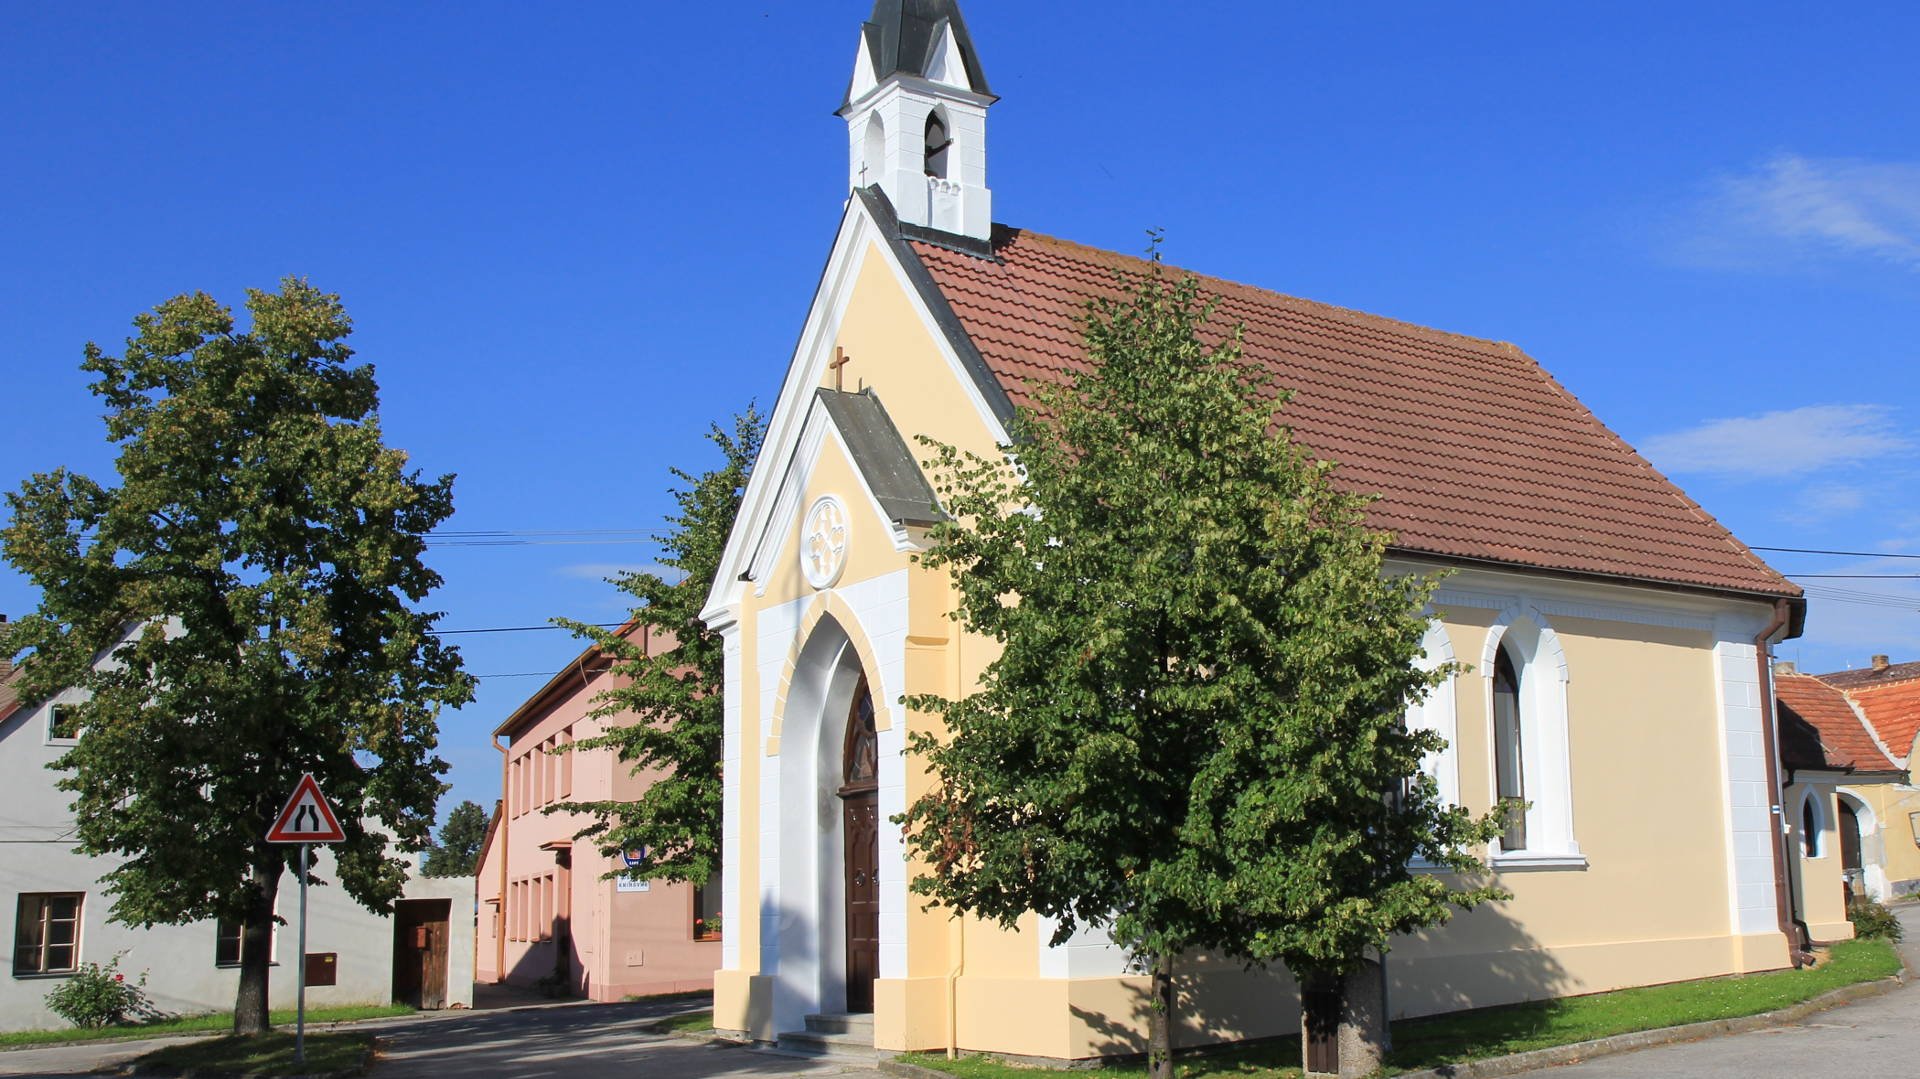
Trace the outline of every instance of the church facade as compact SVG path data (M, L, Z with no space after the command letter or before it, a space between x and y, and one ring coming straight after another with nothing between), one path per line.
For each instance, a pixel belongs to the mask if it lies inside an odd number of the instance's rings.
M1039 917L1013 931L927 907L907 889L917 867L891 819L932 782L906 738L939 722L902 704L907 695L967 693L995 653L949 618L957 603L950 579L912 561L941 510L921 466L920 436L994 455L1035 386L1085 369L1079 327L1088 298L1116 290L1115 274L1146 270L1139 260L992 223L985 119L994 100L964 21L952 0L881 0L858 35L855 71L839 114L847 121L850 196L703 617L726 638L724 957L715 977L715 1026L772 1042L822 1016L867 1012L878 1050L958 1048L1068 1061L1145 1049L1147 982L1097 929L1056 946ZM1767 648L1801 629L1801 594L1660 475L1519 349L1200 277L1223 325L1243 325L1247 358L1271 366L1295 396L1282 418L1348 488L1378 493L1370 523L1395 534L1391 572L1453 570L1434 601L1426 656L1466 667L1408 713L1407 723L1440 731L1449 747L1426 763L1445 795L1476 812L1515 792L1530 802L1524 823L1486 855L1511 898L1394 944L1385 959L1391 1011L1398 1017L1789 965L1791 936ZM1179 963L1185 1045L1297 1031L1298 995L1287 976L1195 955Z

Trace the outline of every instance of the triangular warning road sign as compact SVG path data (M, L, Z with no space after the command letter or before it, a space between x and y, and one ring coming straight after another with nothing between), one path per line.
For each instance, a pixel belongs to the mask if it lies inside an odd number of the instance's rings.
M266 838L271 843L331 843L344 841L345 835L336 816L324 797L311 773L303 775Z

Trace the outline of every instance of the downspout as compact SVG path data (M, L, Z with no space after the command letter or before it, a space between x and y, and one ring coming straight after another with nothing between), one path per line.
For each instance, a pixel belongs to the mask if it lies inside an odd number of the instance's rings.
M1790 856L1783 825L1783 789L1781 785L1776 737L1777 718L1773 685L1771 648L1772 638L1787 626L1790 616L1790 603L1783 599L1775 602L1773 618L1754 640L1761 698L1763 745L1766 759L1771 837L1775 856L1774 877L1777 921L1780 931L1788 941L1791 961L1796 968L1802 967L1806 939L1800 935L1791 905L1787 860Z
M503 796L498 834L499 888L499 915L495 929L496 959L496 984L504 984L507 980L504 958L506 940L511 922L508 907L510 890L508 886L508 870L509 830L513 807L508 764L508 748L500 743L498 733L491 737L493 747L502 754L502 786Z
M956 913L954 921L957 928L955 937L957 958L947 975L946 988L948 1011L947 1020L948 1034L947 1059L953 1060L958 1058L957 1015L957 979L964 974L965 960L965 913Z

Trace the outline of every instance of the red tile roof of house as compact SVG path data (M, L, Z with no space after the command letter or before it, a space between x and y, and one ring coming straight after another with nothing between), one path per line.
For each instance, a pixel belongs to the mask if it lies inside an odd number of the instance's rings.
M19 706L18 696L13 684L20 675L17 669L7 672L4 677L0 677L0 721L6 720Z
M1881 750L1868 727L1845 694L1813 676L1779 673L1775 678L1775 695L1780 708L1781 758L1789 767L1869 772L1898 771L1900 766Z
M1849 688L1844 691L1865 716L1868 722L1892 752L1903 755L1911 754L1916 737L1920 735L1920 676L1887 684Z
M1817 675L1824 682L1845 689L1888 684L1911 680L1920 680L1920 660L1889 664L1883 667L1868 667Z
M1456 335L1201 276L1202 291L1220 300L1216 321L1222 327L1244 324L1246 356L1273 369L1294 400L1278 415L1314 455L1340 464L1335 477L1349 489L1380 494L1369 513L1372 525L1395 533L1397 551L1776 597L1799 597L1801 590L1778 574L1601 423L1534 361L1512 345ZM916 237L908 241L990 371L1015 405L1031 405L1033 384L1062 382L1087 368L1080 330L1089 298L1117 294L1116 271L1142 272L1149 262L1024 231L997 227L990 260Z

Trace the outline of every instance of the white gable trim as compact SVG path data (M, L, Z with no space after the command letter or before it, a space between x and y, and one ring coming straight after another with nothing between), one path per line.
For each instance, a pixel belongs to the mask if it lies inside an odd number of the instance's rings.
M894 252L890 239L857 196L851 198L770 419L768 430L700 618L711 625L730 616L726 612L744 597L744 575L756 576L755 560L765 546L762 541L777 517L797 510L788 467L801 455L815 396L813 390L822 383L846 309L869 252L879 252L983 424L999 444L1010 442L1008 433Z

